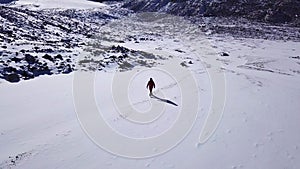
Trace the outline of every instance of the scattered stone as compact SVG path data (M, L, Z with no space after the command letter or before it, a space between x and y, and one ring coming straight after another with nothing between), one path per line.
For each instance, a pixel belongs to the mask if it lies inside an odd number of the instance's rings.
M128 58L129 56L129 55L125 53L125 54L119 56L118 58L119 60L123 60L124 58Z
M113 55L109 57L110 59L115 60L117 57Z
M69 43L73 40L71 39L61 39L61 42L65 43Z
M54 52L53 49L47 48L49 49L45 49L42 51L46 53L50 53Z
M86 34L87 39L88 38L90 38L94 35L88 34Z
M182 66L183 67L188 67L185 61L179 64Z
M300 56L294 56L292 57L289 58L296 59L300 59Z
M65 67L65 68L62 73L67 74L72 72L73 70L69 64Z
M31 72L33 73L34 77L35 77L42 75L46 75L44 74L49 75L53 74L52 73L48 67L49 66L42 66L40 67L35 67L31 68Z
M229 54L224 52L223 53L222 51L221 56L229 56Z
M123 61L125 62L119 63L119 67L121 71L129 70L133 68L134 66L128 62L127 61Z
M15 57L14 57L10 60L13 61L16 63L19 63L22 59Z
M117 45L119 46L114 46L114 44L111 48L112 51L116 53L120 53L118 52L122 53L126 53L130 52L130 50L124 47Z
M46 59L52 62L54 62L54 60L49 54L45 54L42 58Z
M34 76L32 72L30 72L23 70L17 70L16 73L20 75L24 80L26 80L34 78Z
M180 53L185 53L185 52L179 49L176 49L174 50Z
M59 54L54 57L56 59L63 60L63 59L62 55Z

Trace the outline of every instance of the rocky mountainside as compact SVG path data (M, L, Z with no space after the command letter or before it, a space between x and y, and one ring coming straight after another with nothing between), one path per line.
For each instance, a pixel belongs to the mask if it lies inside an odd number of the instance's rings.
M277 13L271 10L263 9L257 11L257 13L249 12L262 6L267 7L270 2L259 1L239 2L245 6L248 4L248 7L237 7L232 0L230 8L229 1L203 1L189 0L185 1L181 0L153 0L145 1L143 0L131 1L124 0L123 3L115 5L111 4L104 8L96 8L91 10L77 9L45 9L33 10L26 6L14 7L9 5L0 5L0 79L4 79L10 82L17 82L34 78L46 74L50 75L52 74L69 73L77 69L100 70L110 64L118 64L120 69L124 70L132 65L151 65L152 62L145 64L143 59L140 60L136 58L155 58L147 53L140 51L130 50L121 46L104 46L99 42L90 44L86 42L97 39L112 41L112 33L118 38L115 41L122 43L133 40L137 44L141 41L149 39L149 37L121 37L118 33L110 32L112 26L105 26L113 20L125 19L134 14L128 8L136 12L149 11L160 11L182 16L190 16L197 24L197 28L208 36L215 35L228 35L239 38L251 38L275 40L285 40L300 41L300 31L299 27L276 26L270 24L254 21L250 21L244 18L236 16L243 16L261 21L275 22L278 23L288 22L290 25L298 23L298 18L288 14L298 15L297 5L298 1L290 1L273 5L279 8ZM77 59L83 51L89 53L82 61L77 61ZM145 18L151 18L160 17L160 15L146 13ZM88 57L90 55L102 56L96 61ZM297 3L292 6L284 6L293 4L291 2ZM151 35L150 40L157 38ZM257 7L250 7L254 5L257 2ZM289 13L283 14L284 11L289 11ZM120 8L121 5L127 8ZM243 15L248 12L250 15ZM135 27L128 30L135 30ZM97 34L102 36L96 37Z
M131 9L137 12L142 11L148 11L152 12L159 11L182 16L214 16L218 17L241 16L245 18L266 22L278 24L287 24L287 23L291 26L300 26L300 1L298 0L141 0L131 1L125 0L124 7Z
M99 32L99 28L110 20L118 18L120 15L113 10L104 12L103 10L86 10L66 9L68 10L54 9L34 11L24 8L17 8L4 6L0 6L0 64L0 78L4 79L11 82L17 82L21 80L25 80L34 78L38 76L48 74L71 73L75 68L74 59L78 56L84 46L86 46L85 41L86 39L90 39L95 33Z

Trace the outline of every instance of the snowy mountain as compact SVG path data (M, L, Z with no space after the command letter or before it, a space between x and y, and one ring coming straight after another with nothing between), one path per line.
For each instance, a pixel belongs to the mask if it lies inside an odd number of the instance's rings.
M53 9L35 10L43 7L37 6L33 6L26 1L11 5L14 7L6 6L0 6L1 24L0 30L1 50L0 54L2 58L0 62L0 77L12 82L17 82L21 79L27 80L38 76L47 74L68 73L72 72L75 68L74 60L85 45L85 39L92 37L95 33L99 32L98 28L105 24L110 20L126 15L127 12L123 10L116 11L103 5L101 9L90 10L76 9ZM26 8L15 7L21 4ZM34 8L34 10L27 10L30 9Z
M259 4L251 10L256 11L263 6L267 6L272 1L238 1L239 7L234 5L232 1L188 1L175 0L171 2L161 0L113 2L98 3L93 1L75 0L56 1L40 0L21 0L0 5L0 168L7 169L57 168L62 169L69 168L142 169L197 169L201 168L242 169L265 168L280 169L284 168L295 169L300 168L300 136L298 132L300 117L299 111L300 89L300 27L290 27L298 21L294 18L287 24L276 24L263 21L258 17L243 14L252 8L245 6ZM277 6L279 11L284 14L285 3L299 3L291 0L273 4L269 11L274 11ZM146 87L150 77L154 79L155 85L152 97Z
M294 26L299 26L300 22L299 18L300 14L300 2L297 0L236 0L200 0L170 0L138 0L136 1L125 1L124 7L127 7L135 11L165 12L182 16L210 16L227 17L232 16L239 17L243 17L266 22L277 23L289 23Z

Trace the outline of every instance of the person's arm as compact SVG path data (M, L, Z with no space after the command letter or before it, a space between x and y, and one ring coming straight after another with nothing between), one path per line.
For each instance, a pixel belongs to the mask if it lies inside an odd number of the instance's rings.
M146 88L148 89L149 83L148 81Z
M155 89L155 83L153 81L153 86Z

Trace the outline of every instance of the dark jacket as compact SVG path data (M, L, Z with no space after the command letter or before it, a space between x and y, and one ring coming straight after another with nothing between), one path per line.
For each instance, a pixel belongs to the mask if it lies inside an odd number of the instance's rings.
M155 84L153 80L152 79L152 78L148 81L147 88L149 87L149 89L155 88Z

